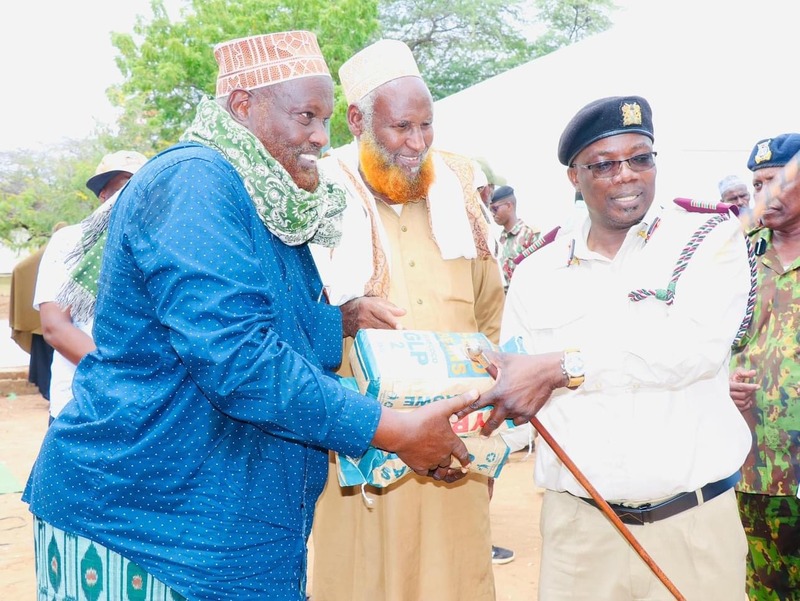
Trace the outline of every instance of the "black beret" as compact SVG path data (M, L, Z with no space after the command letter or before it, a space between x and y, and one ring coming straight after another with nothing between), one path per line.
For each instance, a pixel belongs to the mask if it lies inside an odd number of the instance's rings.
M505 185L499 187L495 189L492 196L491 203L499 201L514 194L514 190L511 186Z
M800 152L800 134L794 133L786 133L773 138L768 138L757 142L750 154L747 164L748 169L752 171L769 167L781 167L787 164L794 155Z
M595 141L615 135L627 133L640 133L654 140L652 117L652 112L649 104L644 98L637 96L615 96L596 100L583 107L569 122L561 135L558 146L558 160L564 165L569 166L577 154Z

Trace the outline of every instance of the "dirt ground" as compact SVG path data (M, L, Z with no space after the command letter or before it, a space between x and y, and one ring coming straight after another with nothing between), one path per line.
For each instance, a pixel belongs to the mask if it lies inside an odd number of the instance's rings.
M538 527L541 490L535 488L532 478L533 456L521 451L513 454L496 483L491 507L493 538L495 544L513 549L516 554L515 560L508 564L494 566L497 601L535 601L541 543ZM4 601L32 601L35 596L31 517L26 504L21 502L19 493L0 494L0 598ZM37 394L13 397L0 396L0 459L21 484L25 483L47 427L48 415L47 401ZM313 581L309 589L313 595Z

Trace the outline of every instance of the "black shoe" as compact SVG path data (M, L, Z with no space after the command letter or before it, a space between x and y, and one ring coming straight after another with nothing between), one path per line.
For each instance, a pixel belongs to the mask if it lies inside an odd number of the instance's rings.
M492 563L498 565L505 564L509 563L514 560L516 554L512 550L496 546L492 546Z

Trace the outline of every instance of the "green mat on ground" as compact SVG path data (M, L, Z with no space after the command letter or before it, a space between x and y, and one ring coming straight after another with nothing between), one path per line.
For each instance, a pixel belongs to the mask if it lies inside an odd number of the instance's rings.
M4 463L0 462L0 494L9 493L18 493L23 491L23 486L11 472Z

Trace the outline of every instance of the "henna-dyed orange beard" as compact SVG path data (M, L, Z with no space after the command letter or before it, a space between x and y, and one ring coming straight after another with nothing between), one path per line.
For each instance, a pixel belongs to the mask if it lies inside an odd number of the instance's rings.
M410 175L401 168L390 161L390 155L377 142L371 134L364 132L359 142L359 152L360 168L363 176L368 185L379 195L397 204L401 204L417 201L426 197L429 188L434 178L433 164L431 155L427 153L421 164L419 171L414 175Z

